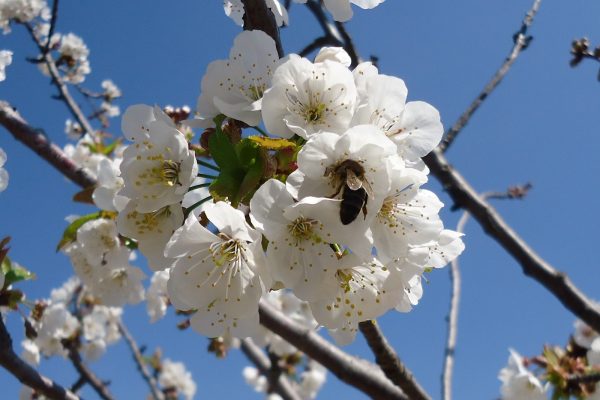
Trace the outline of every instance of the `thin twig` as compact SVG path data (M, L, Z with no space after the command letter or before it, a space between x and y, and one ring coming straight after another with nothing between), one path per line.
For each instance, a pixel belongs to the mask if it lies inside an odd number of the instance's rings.
M532 38L526 34L540 6L542 0L534 0L533 5L524 18L520 30L513 36L514 44L509 54L501 66L474 101L469 106L450 129L446 132L445 137L438 147L444 153L451 145L461 131L467 124L473 115L484 101L493 91L503 79L519 55L529 44Z
M163 400L164 398L163 394L159 388L156 380L148 370L142 354L133 337L123 322L119 322L118 325L119 330L124 338L130 349L134 360L141 375L148 385L154 400Z
M331 45L335 46L339 44L330 37L328 36L323 36L318 38L317 38L298 53L301 57L305 57L312 52L324 46Z
M452 380L454 361L454 357L457 338L458 320L459 305L461 288L461 278L458 257L451 262L451 267L449 271L451 283L451 294L450 309L448 317L448 325L447 338L442 376L442 400L451 400L452 396ZM469 213L465 211L459 220L456 231L459 233L464 233L464 228L469 217Z
M58 10L59 0L54 0L51 15L50 25L46 42L43 50L42 55L46 55L49 51L50 49L51 39L54 33L57 21L58 15Z
M346 30L344 24L339 22L332 23L325 12L321 2L316 0L309 0L306 4L309 9L312 13L324 32L324 36L315 40L304 49L303 53L307 54L317 49L319 44L322 46L326 45L339 46L343 47L349 55L351 59L351 67L354 67L360 63L361 59L355 47L353 40ZM318 42L320 38L322 40Z
M542 258L508 225L491 205L479 196L462 175L451 166L440 150L436 149L423 158L425 162L434 176L439 180L457 207L464 208L477 220L487 234L499 243L521 266L524 274L536 280L552 293L565 307L595 330L600 332L600 310L597 305L572 283L565 273L559 271Z
M106 400L112 400L114 399L107 387L107 385L100 380L84 363L74 343L67 344L68 357L81 377L91 386L101 399Z
M79 376L76 382L72 385L70 389L73 393L76 393L87 383L84 377Z
M94 130L77 103L71 95L66 84L62 78L54 60L50 52L45 52L45 46L35 33L33 29L29 24L24 24L41 53L41 56L47 67L53 83L57 88L60 94L60 99L64 101L74 118L81 126L85 132L93 138L94 136Z
M86 188L95 185L95 179L83 169L78 167L58 146L49 141L48 137L40 130L30 126L9 103L0 100L0 124L4 126L15 138L24 144L49 163L56 169L72 181L81 187Z
M349 55L352 61L351 64L351 68L356 67L362 61L357 51L354 43L351 37L347 31L343 22L337 21L336 20L335 25L338 30L344 41L344 48Z
M32 367L20 358L14 351L12 345L12 340L1 317L0 318L0 365L19 380L23 384L35 390L36 392L53 399L70 400L80 400L77 395L54 382L50 379L40 374Z
M249 337L241 340L241 350L260 372L264 376L267 378L270 388L278 394L285 400L301 400L301 398L291 385L286 376L280 373L274 374L272 373L275 366L271 362L268 357Z
M376 362L381 368L386 376L407 395L410 400L431 400L431 398L415 379L411 371L401 362L392 346L389 343L375 322L370 320L359 323L359 328L376 358Z
M268 329L277 334L316 361L328 369L342 381L360 390L374 399L390 400L395 399L409 399L404 393L387 379L379 367L367 361L349 355L327 341L310 329L305 328L288 318L265 302L259 304L260 323Z

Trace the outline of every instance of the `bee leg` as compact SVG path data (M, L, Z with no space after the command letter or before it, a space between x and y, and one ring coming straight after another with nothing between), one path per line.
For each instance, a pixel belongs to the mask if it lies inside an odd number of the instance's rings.
M334 194L330 196L327 197L329 198L335 198L340 192L344 185L342 185L344 184L340 185Z
M363 205L362 210L364 217L365 221L366 220L367 212L367 207L368 199L368 195L365 199L365 201Z

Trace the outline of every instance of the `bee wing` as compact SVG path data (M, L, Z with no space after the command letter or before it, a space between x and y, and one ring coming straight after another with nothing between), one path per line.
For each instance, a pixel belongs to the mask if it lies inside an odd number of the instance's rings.
M355 191L360 189L363 185L363 181L350 169L349 168L346 172L346 184L351 190Z

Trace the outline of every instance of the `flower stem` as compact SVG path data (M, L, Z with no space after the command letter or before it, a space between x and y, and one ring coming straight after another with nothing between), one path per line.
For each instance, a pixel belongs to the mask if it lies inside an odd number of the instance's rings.
M197 159L197 163L208 168L215 170L220 172L220 169L216 166L205 161L203 161L199 159Z
M204 203L212 199L212 196L209 196L193 204L185 210L184 215L185 218L187 218L192 211Z
M192 186L188 189L188 192L193 190L210 186L211 184L209 181L208 183L204 183Z
M219 176L210 175L199 173L196 175L199 177L201 177L209 179L217 179L218 177Z

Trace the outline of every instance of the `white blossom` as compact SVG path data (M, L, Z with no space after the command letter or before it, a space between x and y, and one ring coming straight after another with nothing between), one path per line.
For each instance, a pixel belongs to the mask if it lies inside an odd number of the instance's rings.
M77 84L81 83L85 80L85 76L91 72L88 59L89 54L89 50L83 40L78 36L72 33L69 33L65 35L61 35L59 45L57 50L60 54L60 58L56 61L58 65L65 65L63 78L67 83Z
M272 86L263 94L262 115L267 130L273 135L289 138L296 134L306 139L318 132L324 131L342 133L347 129L351 121L355 106L357 93L352 74L345 65L327 58L322 62L312 63L308 60L292 54L283 59L273 75Z
M501 370L498 377L502 382L501 392L502 400L547 400L549 384L543 385L535 375L524 366L522 357L514 350L510 348L510 355L508 365Z
M270 87L273 74L279 60L275 43L266 33L258 30L253 31L244 31L237 35L227 60L218 60L210 63L201 83L201 94L198 100L197 108L198 124L204 127L213 126L213 118L219 114L224 114L229 117L242 121L254 127L260 123L262 98L266 89Z
M30 364L34 366L39 365L40 359L40 349L34 341L28 339L24 339L21 343L23 350L21 354L21 357Z
M168 304L167 285L169 277L169 270L168 269L161 271L156 271L153 275L151 279L150 285L146 292L147 308L147 312L151 319L151 322L155 322L165 316Z
M5 80L6 79L6 75L5 71L6 67L12 63L12 58L13 52L9 50L0 50L0 82Z
M358 66L354 73L356 85L359 89L359 104L353 118L352 125L371 124L378 126L398 147L398 154L407 161L414 163L434 149L440 141L443 133L443 129L438 111L430 105L424 102L417 101L405 103L408 92L404 82L396 77L378 74L376 69L370 62Z
M148 106L140 105L128 108L124 116L122 124L124 133L128 138L133 139L134 143L127 147L123 154L123 160L120 166L121 176L124 181L124 187L118 194L137 201L136 206L136 211L143 213L153 212L170 205L180 202L196 176L198 169L194 152L188 148L188 143L184 135L175 128L171 120L161 112Z
M600 335L594 330L581 320L577 319L574 324L575 331L573 335L573 338L576 344L586 349L590 349L592 344Z
M229 329L234 336L251 336L258 328L258 302L261 296L271 285L270 277L267 272L259 234L246 223L243 213L224 202L219 202L206 207L206 217L220 230L217 236L201 225L192 213L186 220L184 225L175 232L166 247L165 256L178 258L171 271L168 287L169 296L174 305L182 310L194 308L198 310L191 319L192 327L208 337L222 336Z
M384 260L391 260L406 255L410 247L420 245L437 240L443 228L442 221L437 214L443 205L434 193L419 188L425 182L427 177L418 170L408 169L396 170L391 174L391 185L388 194L384 197L382 205L375 218L371 227L378 256Z
M120 175L120 164L122 160L119 156L113 159L105 158L100 161L97 167L97 184L93 192L92 197L94 204L99 208L108 211L120 211L124 209L129 199L117 193L124 187L124 182Z
M70 144L66 144L63 150L65 153L78 167L83 168L96 179L100 162L108 158L103 154L98 153L91 150L94 146L94 141L88 134L82 136L75 145Z
M313 399L317 397L318 393L324 384L326 380L327 369L317 362L311 359L308 363L306 370L300 374L300 381L298 387L298 394L305 399Z
M81 283L78 277L74 276L65 281L61 287L53 289L50 294L50 302L54 304L55 303L62 303L66 304L72 300L74 295Z
M326 60L337 62L345 66L346 67L350 67L352 61L350 56L344 49L343 47L322 47L316 56L314 62L317 63L323 62Z
M109 101L122 96L122 92L121 91L112 80L108 79L101 82L101 86L104 90L103 94L105 98Z
M2 0L0 3L0 26L5 34L10 33L10 21L15 20L19 22L28 22L39 16L46 19L49 19L49 9L45 0Z
M7 160L7 156L5 152L1 147L0 150L0 192L4 191L7 187L9 182L9 175L5 168L1 168L3 167Z
M318 300L326 296L337 283L335 276L337 261L335 254L329 246L323 224L315 219L307 218L293 208L295 201L282 182L272 179L260 187L250 202L251 216L253 224L269 241L267 252L272 275L274 280L282 282L287 288L291 288L297 296L305 300Z
M68 138L72 140L79 140L82 136L84 132L83 129L79 123L68 118L65 122L65 132Z
M42 354L48 357L55 355L64 355L65 351L60 340L70 338L79 327L79 323L75 317L67 310L65 304L58 303L49 305L44 311L40 321L35 324L37 335L35 342Z
M165 389L169 388L176 389L178 393L182 394L188 400L193 399L196 392L196 385L190 372L186 370L185 365L180 362L174 362L168 359L166 359L161 362L161 369L158 378L158 383Z
M345 345L353 341L358 329L358 323L367 320L375 319L394 306L391 295L384 287L390 273L387 267L374 258L369 262L363 262L352 254L342 258L342 266L335 272L338 283L336 291L329 294L329 299L316 302L310 302L311 309L316 320L329 329L331 334L339 345Z
M181 226L184 218L182 209L180 205L176 204L165 206L155 211L147 213L137 212L138 204L135 200L129 202L125 208L118 214L117 225L120 233L125 236L137 240L139 249L148 259L149 266L155 271L164 269L170 266L172 261L164 257L165 246L177 228Z

